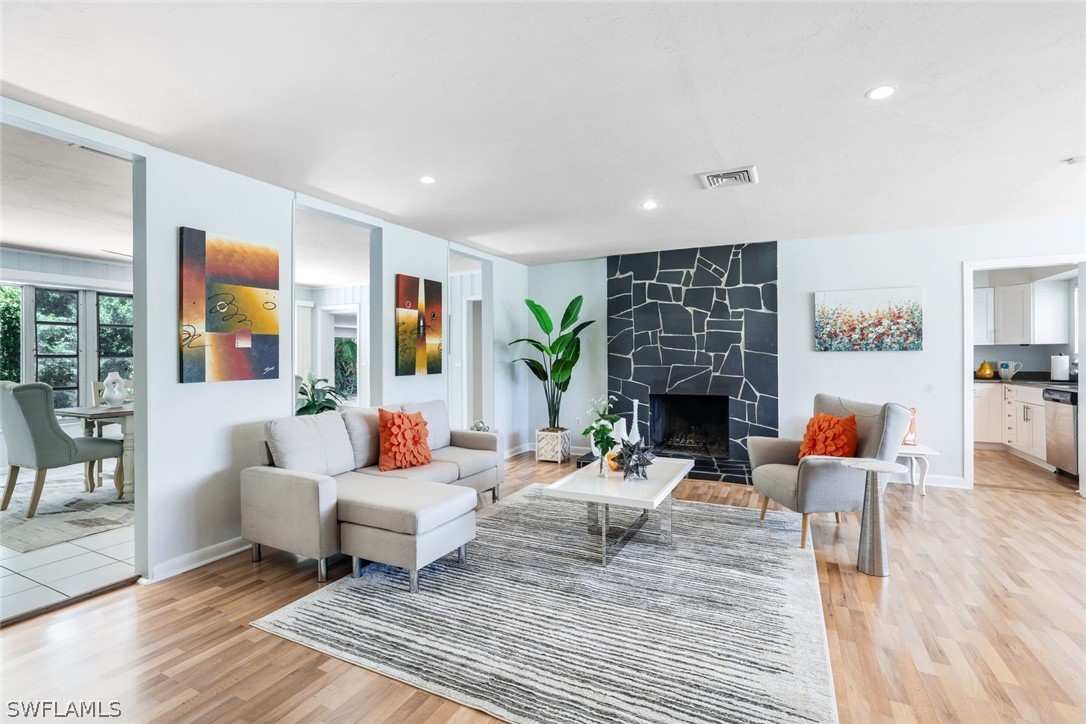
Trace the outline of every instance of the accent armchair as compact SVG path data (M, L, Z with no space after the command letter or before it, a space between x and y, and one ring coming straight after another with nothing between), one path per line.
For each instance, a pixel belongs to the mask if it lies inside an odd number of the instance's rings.
M802 513L801 546L806 548L810 514L834 512L840 523L840 513L862 510L865 490L865 473L846 467L843 462L856 459L815 455L798 458L801 441L777 438L749 437L748 446L754 487L763 496L760 518L764 519L770 498L788 509ZM877 404L847 400L835 395L817 394L814 401L814 411L841 417L854 414L857 422L857 458L873 458L886 461L895 461L910 423L910 410L896 403Z
M87 492L93 491L95 466L105 459L116 458L120 467L123 448L122 441L93 437L72 438L59 426L54 411L53 390L49 385L42 383L15 384L4 380L0 385L0 418L6 443L10 468L0 510L6 510L12 498L20 468L25 467L37 470L33 491L26 515L27 519L34 516L42 493L47 470L79 463L85 463Z

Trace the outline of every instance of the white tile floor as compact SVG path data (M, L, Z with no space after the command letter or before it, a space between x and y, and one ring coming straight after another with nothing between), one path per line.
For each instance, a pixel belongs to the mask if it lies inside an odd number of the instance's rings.
M53 604L126 579L134 575L134 526L127 526L21 554L0 545L0 619L7 619L37 608Z

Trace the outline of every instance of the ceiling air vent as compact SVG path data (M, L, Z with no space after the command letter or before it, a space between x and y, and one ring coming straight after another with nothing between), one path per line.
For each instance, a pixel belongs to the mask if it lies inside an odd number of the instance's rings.
M757 184L758 178L755 165L740 168L697 174L705 189L710 190L718 187Z

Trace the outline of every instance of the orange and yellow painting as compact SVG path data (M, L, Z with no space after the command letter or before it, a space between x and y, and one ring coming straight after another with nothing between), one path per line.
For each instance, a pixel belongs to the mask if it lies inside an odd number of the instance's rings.
M437 281L421 279L417 277L397 274L396 279L395 315L396 329L396 375L416 375L441 374L443 353L442 332L442 284Z
M279 375L279 313L278 309L279 255L276 249L207 233L203 230L181 227L180 325L181 383L265 379L276 379Z

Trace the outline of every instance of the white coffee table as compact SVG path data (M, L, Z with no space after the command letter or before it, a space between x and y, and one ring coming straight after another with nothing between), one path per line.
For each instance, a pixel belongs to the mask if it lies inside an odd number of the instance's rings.
M637 535L643 539L666 544L671 543L671 508L672 492L694 466L694 460L657 457L647 469L647 479L623 479L622 472L610 472L607 477L598 477L598 465L589 465L542 489L543 494L562 499L585 502L587 506L589 533L600 535L602 563L607 566L609 553L613 556L630 539ZM641 514L628 528L612 525L609 520L611 505L643 510ZM659 510L660 527L658 532L640 531L653 510ZM609 538L615 538L614 542L609 544Z

